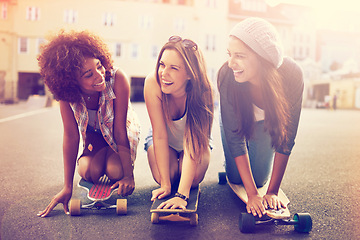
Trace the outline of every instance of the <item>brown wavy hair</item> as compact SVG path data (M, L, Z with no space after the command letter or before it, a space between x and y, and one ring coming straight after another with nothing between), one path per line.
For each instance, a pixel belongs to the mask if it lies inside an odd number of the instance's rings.
M259 56L258 57L261 66L260 71L261 76L260 80L261 92L264 102L265 121L264 122L265 130L269 132L272 140L272 148L284 147L288 137L287 127L289 123L289 105L286 99L283 79L278 70L269 62ZM229 74L226 76L234 79L230 83L227 93L228 93L234 107L236 113L238 125L238 133L243 137L250 140L254 129L255 119L251 95L250 92L250 82L240 83L236 82L233 76ZM218 75L218 87L221 80Z
M78 79L85 59L89 57L99 59L106 70L106 79L107 81L110 75L110 71L113 67L113 61L106 44L97 36L87 31L75 32L77 31L71 31L67 33L62 29L58 34L50 37L48 42L41 46L41 52L37 58L40 69L40 73L43 78L45 83L53 94L55 99L69 102L71 103L80 102L82 97L80 88L78 83Z
M156 67L156 73L157 73L160 65L160 60L164 51L168 49L176 50L183 59L187 73L191 78L188 82L186 87L187 99L186 104L187 118L185 127L184 144L190 155L190 158L198 162L200 162L202 156L207 148L209 148L209 141L212 127L214 107L213 98L213 90L212 85L209 80L206 73L206 68L204 59L199 49L191 47L185 47L182 41L174 42L169 41L165 44L160 51ZM171 128L171 121L169 111L170 107L169 100L169 95L162 93L162 103L166 120ZM157 81L160 86L159 74L156 74Z

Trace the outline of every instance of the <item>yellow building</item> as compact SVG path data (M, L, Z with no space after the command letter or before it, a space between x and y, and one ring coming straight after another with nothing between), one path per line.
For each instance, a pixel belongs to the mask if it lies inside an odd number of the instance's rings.
M0 102L6 101L25 100L32 94L44 94L45 90L41 78L36 58L39 53L40 45L45 41L47 36L56 33L61 29L68 30L89 30L102 37L109 47L114 59L114 66L122 68L128 76L131 82L131 99L134 101L143 99L143 83L146 76L154 70L158 53L160 49L170 36L175 35L194 40L202 51L205 57L209 78L213 81L215 86L217 71L226 60L228 34L232 26L247 17L254 16L262 17L273 23L279 31L284 43L286 56L297 57L293 50L302 46L297 46L293 40L294 30L293 21L282 13L295 11L294 6L288 11L290 5L271 7L263 0L108 0L0 0Z
M0 22L0 99L27 99L30 94L42 94L44 90L40 77L36 58L39 52L39 47L45 40L48 35L56 33L61 29L89 30L101 36L108 45L113 55L115 66L123 69L131 80L133 98L142 98L142 88L144 79L155 67L156 60L159 50L171 35L177 35L194 40L203 52L207 62L209 77L215 82L217 70L226 59L226 35L228 28L226 23L227 1L211 0L139 0L75 0L0 0L0 9L1 13Z
M329 108L352 109L360 109L360 78L352 77L343 77L339 79L326 79L319 81L314 82L307 88L312 90L311 91L308 101L313 103L312 107L323 108ZM334 107L334 97L336 102Z

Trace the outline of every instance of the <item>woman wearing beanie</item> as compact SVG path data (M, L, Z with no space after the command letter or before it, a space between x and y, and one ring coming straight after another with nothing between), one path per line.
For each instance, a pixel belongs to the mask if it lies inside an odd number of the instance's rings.
M281 43L275 28L268 22L259 18L247 18L235 26L230 33L228 47L229 60L220 68L218 76L218 86L220 94L221 117L220 126L225 158L225 166L227 175L230 182L244 185L249 199L247 206L247 211L260 217L265 213L265 209L286 207L278 198L278 192L296 136L301 109L303 89L303 78L301 69L293 60L287 57L283 57ZM270 180L267 193L263 198L259 194L256 188L262 186Z

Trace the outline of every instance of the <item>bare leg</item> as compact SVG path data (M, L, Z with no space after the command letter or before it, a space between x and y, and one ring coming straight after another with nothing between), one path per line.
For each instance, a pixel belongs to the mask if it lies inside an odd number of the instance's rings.
M102 148L93 156L84 156L79 159L78 172L81 177L88 181L90 181L96 183L99 179L105 172L105 166L106 148Z
M169 161L170 179L171 183L174 183L179 177L178 155L176 151L170 147L169 148ZM148 148L147 153L149 165L154 179L158 184L162 184L160 182L160 175L155 157L155 155L153 145L152 145Z
M205 176L205 174L208 168L210 160L210 149L208 148L207 150L202 157L202 158L199 164L197 164L196 169L195 176L193 180L192 187L196 187L200 183L202 182ZM179 168L181 172L182 170L183 160L184 154L181 154L179 161Z
M98 151L94 156L91 161L90 168L90 172L93 182L98 182L99 178L104 175L105 171L106 155L107 150L106 147Z
M121 162L121 160L119 154L115 153L109 146L106 158L107 159L106 164L106 168L105 170L106 174L110 180L115 181L117 181L123 178L124 174L123 169Z
M90 166L91 158L93 157L89 156L82 156L78 161L78 172L81 177L87 181L93 182L92 181L90 171Z

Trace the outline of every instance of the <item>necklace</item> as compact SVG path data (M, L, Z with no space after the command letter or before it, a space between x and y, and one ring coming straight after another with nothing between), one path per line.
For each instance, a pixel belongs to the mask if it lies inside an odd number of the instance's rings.
M83 92L83 96L86 101L90 101L92 98L93 97L99 93L97 92L94 93L89 95L90 94L84 93Z

